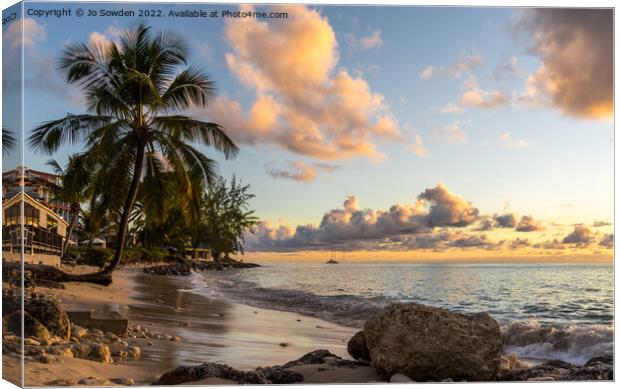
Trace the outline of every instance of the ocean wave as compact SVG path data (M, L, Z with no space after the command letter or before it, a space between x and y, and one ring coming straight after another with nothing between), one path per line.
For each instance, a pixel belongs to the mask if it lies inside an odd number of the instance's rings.
M568 325L562 328L554 326L542 326L538 320L532 319L526 322L513 322L502 326L502 331L504 346L504 352L508 354L515 353L518 357L537 360L544 360L557 359L576 364L583 365L590 359L594 357L613 353L613 325Z
M314 317L345 326L361 328L368 317L378 312L390 304L402 300L397 298L379 297L366 298L350 294L332 295L324 295L298 290L279 288L265 288L254 282L239 279L235 277L225 277L220 274L210 275L205 273L191 275L189 284L185 291L199 294L211 298L219 298L260 308L292 312ZM500 325L506 354L515 354L520 358L532 360L544 360L557 359L581 365L593 357L613 353L613 325L571 325L563 327L559 326L543 325L535 318L525 321L514 321Z
M260 308L284 311L315 317L341 325L357 328L361 328L368 317L373 314L378 312L390 303L391 299L377 297L373 298L364 298L353 295L319 295L309 292L288 289L264 288L252 282L237 280L232 280L221 277L208 277L203 274L192 274L190 285L185 291L196 293L211 298L225 298L232 301Z

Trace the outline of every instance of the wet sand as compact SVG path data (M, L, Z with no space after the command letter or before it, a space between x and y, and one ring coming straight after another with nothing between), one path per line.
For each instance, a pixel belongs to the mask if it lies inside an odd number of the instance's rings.
M106 379L121 378L133 378L137 384L150 384L163 373L181 365L195 365L205 362L223 363L238 369L249 370L261 366L272 366L294 360L313 350L326 349L339 356L347 358L346 343L357 329L335 325L322 320L293 313L262 309L209 298L183 291L188 278L180 276L155 276L142 273L140 269L121 269L114 277L114 283L109 287L78 283L66 283L66 290L40 289L45 292L57 296L66 310L92 310L94 316L108 316L110 311L118 311L127 317L132 325L146 326L152 332L161 332L183 338L179 343L163 339L129 339L142 349L141 359L121 365L109 365L78 359L62 359L58 364L48 365L30 361L26 363L26 384L30 386L48 385L58 379L71 379L75 381L90 376ZM374 376L373 371L345 369L341 372L331 370L318 375L313 371L304 371L308 382L369 382ZM20 372L15 366L7 372L10 376Z

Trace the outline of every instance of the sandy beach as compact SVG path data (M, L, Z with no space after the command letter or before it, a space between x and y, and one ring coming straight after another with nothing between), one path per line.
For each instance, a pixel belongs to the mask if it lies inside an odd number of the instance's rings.
M38 288L39 290L57 297L66 311L91 310L94 316L107 316L112 311L117 311L130 320L130 326L140 326L156 333L163 333L181 337L181 342L159 339L128 339L129 344L138 346L142 350L140 359L117 364L107 364L81 359L61 357L52 365L26 360L26 386L59 385L64 380L75 382L87 377L94 377L99 384L108 385L130 378L137 384L150 385L164 373L182 365L198 365L205 362L222 363L241 370L252 370L260 366L280 365L318 349L326 349L343 358L349 358L346 349L347 342L357 329L340 326L314 318L291 313L263 309L207 298L184 291L185 277L167 277L144 274L139 268L126 268L115 273L113 285L106 287L83 283L65 283L65 290ZM313 365L294 368L303 373L306 382L370 382L380 380L371 367L348 368ZM5 377L14 379L19 376L18 359L5 356ZM234 383L219 379L209 379L206 383ZM83 267L71 270L77 272L93 270Z

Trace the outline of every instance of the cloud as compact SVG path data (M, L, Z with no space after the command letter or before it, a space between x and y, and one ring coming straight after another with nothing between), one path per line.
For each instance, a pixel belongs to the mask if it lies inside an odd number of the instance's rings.
M593 227L600 227L611 226L612 224L612 223L605 221L594 221L593 223Z
M466 143L466 137L464 132L460 128L459 123L454 123L441 127L436 127L432 129L432 134L439 142L449 144L461 144Z
M511 56L508 61L500 65L493 70L493 77L498 80L510 79L517 78L521 72L518 66L518 60L516 56Z
M513 149L514 148L527 148L531 147L531 144L527 141L523 139L513 139L511 133L509 132L505 132L501 134L500 135L500 139L503 143L505 148Z
M369 36L365 36L358 39L352 34L347 34L346 39L349 46L354 49L359 49L366 50L379 47L383 45L383 41L381 35L381 30L374 30Z
M50 95L55 99L62 100L76 107L81 107L83 103L82 93L77 86L67 84L57 72L54 65L56 61L55 55L42 49L41 45L47 38L46 28L33 19L27 18L11 24L3 34L3 91L10 92L20 90L22 81L25 88L36 93L45 93ZM25 49L23 62L24 70L24 76L22 80L20 70L22 63L20 50L23 44ZM23 37L21 33L22 24L24 29Z
M528 76L524 92L518 97L522 103L529 105L550 105L558 109L567 116L579 118L598 118L611 117L613 113L613 9L576 9L536 8L522 11L518 28L529 33L534 41L532 51L542 60L538 70Z
M562 243L569 244L574 244L578 246L587 246L591 244L595 239L593 234L589 228L583 225L576 225L573 231L563 239Z
M513 228L516 226L517 222L517 218L515 214L513 213L505 213L507 214L500 215L496 215L494 216L495 226L501 228Z
M7 30L3 32L3 46L8 47L12 50L22 49L20 47L31 47L46 40L47 34L44 26L40 24L35 20L30 18L25 18L11 23Z
M268 174L277 179L281 178L304 182L313 182L317 176L317 171L327 172L329 173L333 172L339 168L339 166L335 165L320 163L309 165L299 161L292 161L289 169L282 169L274 168L269 170Z
M386 156L377 149L377 142L402 142L399 126L383 96L373 91L361 76L353 76L345 68L337 68L339 56L335 34L328 20L317 11L301 6L286 6L289 20L270 23L255 19L230 19L226 21L225 37L231 48L226 57L228 68L241 84L251 93L253 101L247 108L226 96L216 98L205 111L199 110L194 113L221 124L236 141L244 143L271 143L297 154L322 160L338 160L357 157L362 157L377 161L383 160Z
M442 241L444 247L471 247L489 243L485 236L468 237L462 233L454 235L449 229L468 226L477 220L479 211L469 202L450 192L445 185L439 183L436 187L427 189L420 194L415 204L394 204L386 210L360 209L356 196L348 196L343 203L342 208L330 210L324 214L319 226L305 225L297 226L294 233L287 235L275 242L266 240L275 234L275 228L267 228L263 226L262 230L248 237L248 247L257 250L278 248L283 249L315 248L326 247L337 243L357 248L362 247L366 248L397 244L402 248L412 244L421 245L425 240L427 245L436 238L435 233L439 234L437 242ZM437 227L440 231L434 231ZM415 235L414 239L409 235Z
M539 222L535 220L532 216L522 216L521 220L520 220L515 229L516 231L523 232L528 232L541 231L545 229L543 225Z
M440 109L440 113L447 114L457 114L465 112L465 109L458 105L454 103L449 103Z
M424 157L428 155L428 151L423 145L422 138L417 133L414 138L414 142L412 143L408 146L408 150L412 153L417 156Z
M614 246L614 234L605 234L603 238L600 240L599 245L608 248L613 248Z
M457 78L467 75L469 75L476 69L483 65L483 58L479 55L475 54L473 55L462 55L452 64L446 67L428 66L419 74L420 78L424 80L439 76L447 76Z
M478 84L477 79L473 76L471 76L465 80L464 85L466 89L461 95L459 99L462 104L479 108L492 108L508 104L511 100L501 92L497 90L483 90Z
M291 163L291 164L294 169L293 171L289 170L273 169L268 172L274 178L282 178L305 182L312 182L316 177L316 171L309 166L301 162L295 161Z
M434 188L427 189L419 195L419 200L424 200L430 204L429 212L427 216L427 223L429 227L443 226L462 227L473 223L477 218L479 212L477 208L473 207L471 203L466 201L460 197L451 193L446 186L440 183Z

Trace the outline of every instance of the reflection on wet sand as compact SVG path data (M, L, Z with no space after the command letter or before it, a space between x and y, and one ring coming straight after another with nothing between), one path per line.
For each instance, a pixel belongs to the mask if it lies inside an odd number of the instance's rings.
M183 364L194 364L208 361L224 363L241 369L283 363L297 358L307 352L322 348L326 348L338 355L346 356L346 342L356 330L352 328L343 327L312 318L290 313L266 310L209 298L183 291L187 278L167 277L138 274L135 278L134 288L138 302L127 307L128 318L135 322L144 323L154 331L181 336L183 342L155 342L144 350L142 358L156 362L163 368L173 368ZM119 309L112 304L99 310L112 310Z

